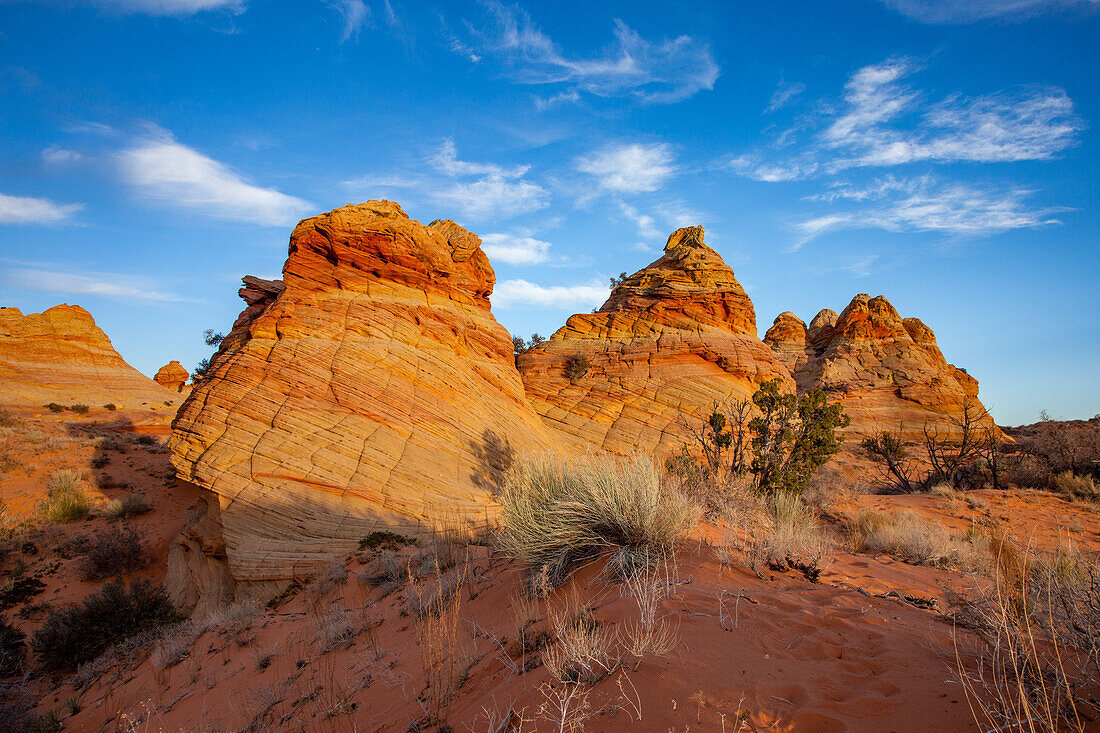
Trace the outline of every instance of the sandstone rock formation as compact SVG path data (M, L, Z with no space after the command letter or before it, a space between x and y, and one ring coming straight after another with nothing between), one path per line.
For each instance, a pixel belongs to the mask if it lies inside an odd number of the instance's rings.
M787 369L757 335L753 304L721 257L703 241L703 227L687 227L670 235L661 258L618 284L597 313L575 315L546 342L517 358L528 399L545 422L569 446L621 452L672 452L688 440L679 418L692 413L702 416L716 401L749 398L762 382L778 377L791 390L795 387Z
M165 388L178 393L185 391L186 385L190 375L178 360L173 360L160 368L153 378L155 382Z
M957 416L967 400L977 401L978 381L947 362L937 346L933 332L917 318L902 318L884 296L857 295L839 316L829 309L821 311L808 327L789 311L778 316L763 340L792 372L800 390L822 387L832 399L840 402L853 421L848 430L859 435L902 426L910 436L920 433L926 422L949 430L951 416Z
M490 496L513 452L550 447L552 439L526 400L514 363L510 336L488 311L495 276L476 236L447 220L423 226L390 201L373 201L343 208L302 221L293 232L282 283L246 278L241 294L248 305L223 342L205 379L196 386L174 420L170 448L178 476L209 490L206 502L173 550L171 587L178 601L202 605L205 594L226 594L225 578L215 581L219 562L240 595L244 583L270 593L279 581L310 571L378 528L415 534L440 523L483 521L495 509Z
M24 314L15 307L0 308L0 404L41 405L51 401L63 404L83 403L95 407L110 402L122 407L136 407L144 404L163 405L164 401L178 396L164 389L125 362L88 312L79 306L62 304L40 313Z

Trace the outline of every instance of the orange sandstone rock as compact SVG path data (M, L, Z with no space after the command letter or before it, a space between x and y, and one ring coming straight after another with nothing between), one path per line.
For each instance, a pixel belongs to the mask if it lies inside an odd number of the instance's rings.
M528 399L547 425L568 445L630 454L635 451L665 453L677 450L688 438L679 418L693 413L701 416L718 400L749 398L765 380L779 378L789 390L795 387L787 369L757 335L753 304L721 257L703 241L703 227L686 227L671 234L660 259L621 282L597 313L575 315L546 342L517 358Z
M173 360L160 368L154 377L155 382L165 388L175 392L183 392L190 375L178 360Z
M857 295L839 316L831 310L822 310L807 329L792 313L778 315L764 340L790 369L801 391L821 386L830 394L830 399L839 401L853 420L848 430L857 434L868 434L877 430L902 428L910 436L920 433L925 424L937 425L941 430L950 429L950 417L959 415L966 400L977 400L978 384L972 376L948 363L938 347L933 332L917 318L903 319L884 296Z
M136 407L144 403L161 405L173 395L125 362L88 312L79 306L62 304L38 314L23 314L17 307L0 308L0 403L23 405L40 405L51 401L63 404L82 403L95 407L109 402L122 406Z
M247 277L241 295L249 304L214 357L207 377L196 386L173 422L172 460L179 477L209 490L208 500L173 553L173 593L190 605L203 603L204 588L225 595L224 578L215 582L210 560L222 562L232 583L262 584L270 592L275 582L299 575L354 547L359 539L379 528L414 534L441 522L481 522L496 509L491 495L513 452L548 448L552 439L528 404L514 363L510 336L488 310L495 276L476 236L447 220L426 226L410 219L395 202L373 201L341 208L300 222L292 234L282 283Z

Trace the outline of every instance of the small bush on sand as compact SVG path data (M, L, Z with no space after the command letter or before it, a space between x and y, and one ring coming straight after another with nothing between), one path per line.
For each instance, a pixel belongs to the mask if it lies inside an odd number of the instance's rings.
M49 402L44 407L55 413L63 412L65 410L65 406L54 402Z
M0 677L12 677L22 674L24 650L24 634L0 617Z
M71 404L67 409L77 414L86 414L89 410L88 405L84 404L76 403L78 404Z
M179 619L164 590L145 579L137 579L127 587L121 579L107 583L79 604L53 612L34 634L31 646L42 665L48 669L71 668L95 658L112 645L132 636Z
M91 500L83 490L84 480L80 472L72 470L63 470L55 473L47 482L47 496L38 508L39 516L48 523L61 523L81 520L87 516L91 508Z
M82 575L86 580L93 580L134 571L144 567L148 561L139 535L131 528L120 529L114 526L105 530L95 532L80 563Z
M587 374L590 366L590 361L588 357L583 355L574 355L567 358L563 370L563 374L567 379L574 380L579 379Z
M117 407L114 403L107 403L103 405L104 409L108 410L109 411L114 411L118 408Z
M152 507L143 497L137 494L130 494L125 497L108 502L103 509L103 515L110 520L123 520L152 511Z
M887 554L910 564L976 569L988 561L990 553L988 540L981 534L971 532L967 538L960 538L941 525L925 520L910 509L899 514L866 512L860 515L852 531L854 548L859 552Z
M518 461L510 470L500 497L503 510L499 544L507 555L529 564L533 572L543 570L552 586L560 583L576 565L606 549L619 549L615 556L624 575L631 574L639 557L659 559L671 553L678 538L693 524L698 512L682 497L663 488L652 462L646 458L620 459L601 456L578 458L571 463L550 453Z
M366 550L383 551L397 551L403 546L416 544L416 540L401 534L390 531L383 530L371 532L367 537L360 540L358 548L362 551Z
M6 409L0 408L0 427L14 427L19 422L13 413Z
M1052 490L1070 500L1079 499L1089 501L1095 501L1100 500L1100 488L1091 476L1083 475L1076 475L1071 472L1067 471L1055 475L1051 481Z
M828 536L820 525L815 511L797 495L782 493L769 497L767 504L768 521L764 532L751 543L749 550L751 564L763 564L777 571L797 570L811 580L816 581L823 569L823 562L833 548Z

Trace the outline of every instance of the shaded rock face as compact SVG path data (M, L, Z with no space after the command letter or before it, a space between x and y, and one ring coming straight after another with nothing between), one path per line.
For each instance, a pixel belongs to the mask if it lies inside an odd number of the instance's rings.
M201 604L204 581L210 593L225 593L209 563L222 559L239 595L243 584L270 591L276 582L301 574L354 547L359 539L379 528L415 534L439 522L481 522L496 509L490 496L514 452L549 448L552 439L527 402L514 363L510 336L488 311L495 276L476 236L447 221L422 226L389 201L372 201L303 220L292 233L283 282L245 278L241 296L248 304L214 357L207 378L196 386L174 420L170 448L178 476L210 491L209 500L175 554L176 595Z
M110 402L125 407L136 407L144 403L158 405L175 396L126 363L88 312L79 306L62 304L38 314L24 314L17 308L0 308L0 403L22 405L40 405L51 401L63 404L81 403L97 406Z
M178 360L173 360L160 368L154 377L155 382L165 388L178 393L184 391L190 375Z
M842 404L852 420L849 432L869 435L877 430L903 428L908 434L920 433L926 422L949 428L949 416L959 414L965 400L977 398L978 385L975 379L947 362L937 345L933 332L917 318L902 318L886 298L859 294L839 315L828 309L821 311L806 328L793 314L785 313L777 317L764 340L791 371L801 391L821 387Z
M675 451L689 439L679 417L707 411L715 401L750 398L762 382L779 377L790 390L795 387L788 371L773 352L757 338L754 306L723 259L703 241L703 227L687 227L671 234L660 259L621 282L597 313L573 315L548 341L517 358L530 403L555 435L570 447L606 450L619 453Z

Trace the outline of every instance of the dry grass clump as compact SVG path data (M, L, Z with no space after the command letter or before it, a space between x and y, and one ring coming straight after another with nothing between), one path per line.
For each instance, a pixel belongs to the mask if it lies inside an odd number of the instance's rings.
M964 538L960 538L941 525L924 519L910 509L899 514L871 512L861 513L852 531L853 548L859 552L887 554L910 564L979 569L989 559L990 551L988 538L979 533L971 532Z
M1083 475L1076 475L1071 472L1067 471L1055 475L1051 480L1051 488L1057 493L1070 500L1079 499L1089 501L1100 501L1100 488L1091 476Z
M117 521L123 520L152 511L152 505L142 496L137 494L129 494L121 499L111 500L103 507L102 512L107 519Z
M421 594L427 601L423 606L424 613L416 616L416 635L426 682L426 689L420 698L429 722L439 726L445 726L450 705L462 681L465 653L460 644L459 635L459 625L462 594L458 590L466 581L466 567L450 581L445 581L442 573L437 570L433 578L434 588Z
M1084 731L1100 714L1096 696L1096 681L1100 675L1100 570L1097 554L1085 556L1072 551L1013 565L1027 572L997 573L994 585L975 600L964 600L960 620L977 634L976 666L964 664L960 641L956 640L958 680L962 683L976 723L984 730L1021 730L1035 732Z
M84 491L85 483L84 474L74 470L62 470L57 472L47 480L47 497L39 504L38 513L42 520L49 523L64 523L83 519L90 513L92 501Z
M797 495L781 492L768 499L766 519L762 532L753 538L749 547L750 562L754 568L760 563L779 571L797 570L811 580L817 580L832 549L832 543L826 531L821 527L815 511Z
M698 513L685 498L662 487L657 471L647 458L622 459L592 455L569 462L550 453L518 461L509 473L500 499L503 509L499 543L506 554L530 565L533 570L544 570L551 585L558 585L576 565L606 549L621 549L617 556L623 576L631 574L645 561L670 555L678 538L694 523Z

